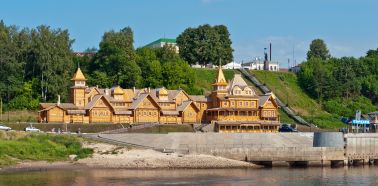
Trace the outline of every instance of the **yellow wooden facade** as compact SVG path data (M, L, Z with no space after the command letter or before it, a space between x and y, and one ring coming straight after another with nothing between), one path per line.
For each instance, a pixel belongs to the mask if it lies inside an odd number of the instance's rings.
M257 95L252 87L248 86L239 73L234 75L236 76L228 83L224 77L222 69L219 69L217 78L213 86L213 91L207 96L189 95L183 90L169 90L163 87L155 89L146 88L140 89L123 89L119 86L111 88L88 87L86 84L86 79L79 67L72 79L70 103L51 103L41 103L39 114L39 121L51 123L141 123L188 124L203 123L215 123L219 132L240 132L263 131L276 131L279 120L278 106L276 102L273 94L261 95ZM272 123L268 126L266 123Z

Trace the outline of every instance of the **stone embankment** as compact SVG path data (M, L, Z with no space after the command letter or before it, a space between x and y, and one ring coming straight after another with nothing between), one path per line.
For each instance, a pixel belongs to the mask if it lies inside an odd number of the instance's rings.
M344 134L336 132L327 132L325 133L295 133L180 133L158 134L101 134L97 136L100 139L111 141L120 144L139 146L152 149L163 152L172 152L182 154L204 154L238 160L272 165L276 162L287 162L290 164L310 164L317 161L316 164L347 165L347 164L354 165L358 163L378 163L378 134Z

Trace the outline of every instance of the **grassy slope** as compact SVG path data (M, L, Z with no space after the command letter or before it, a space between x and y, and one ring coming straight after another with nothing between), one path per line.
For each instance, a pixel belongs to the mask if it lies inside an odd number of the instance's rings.
M4 112L2 116L2 121L0 117L1 122L7 122L9 117L9 121L12 122L18 122L23 121L32 122L36 122L37 120L38 115L37 111L20 110L16 110L14 111Z
M211 91L212 89L211 83L212 84L213 84L217 76L218 69L194 69L196 76L196 82L195 86L201 88L205 89L207 91ZM233 70L223 70L226 80L230 80L233 78L235 71Z
M323 128L336 128L343 127L343 124L339 121L338 117L330 114L323 110L320 104L315 100L308 96L300 87L297 82L297 78L294 73L282 72L251 71L253 75L263 83L265 83L275 94L278 97L285 103L286 103L297 113L302 116L309 121Z
M37 134L31 134L20 132L8 132L0 131L0 167L14 164L18 161L23 160L45 160L50 161L67 160L69 155L76 154L78 158L85 158L93 153L93 149L82 148L81 143L80 144L81 139L73 136L59 135Z
M194 69L195 73L196 73L197 81L196 86L205 89L206 91L210 91L212 87L211 86L212 82L213 84L215 80L217 75L218 70L216 69ZM296 122L287 115L287 114L280 110L281 116L281 122L286 123L294 123ZM239 71L235 70L223 70L224 72L225 77L228 81L232 79L235 73L240 73ZM248 85L253 86L253 83L248 80L244 78L246 81ZM257 92L257 94L262 94L260 90L256 88L255 89Z

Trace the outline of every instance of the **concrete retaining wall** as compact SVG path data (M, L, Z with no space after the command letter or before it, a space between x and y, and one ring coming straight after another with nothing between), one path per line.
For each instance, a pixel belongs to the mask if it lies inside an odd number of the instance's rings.
M171 133L167 134L100 134L101 138L128 144L156 149L169 150L173 152L182 153L209 154L237 160L261 161L331 161L362 160L366 163L370 160L378 160L378 134L355 134L329 133L234 133Z
M350 134L345 134L346 152L346 156L350 159L367 159L365 160L374 159L378 159L378 134L376 133L358 133L360 134L348 133Z
M313 146L316 147L338 147L343 148L345 144L344 141L344 137L343 133L339 132L316 132L314 133L313 142Z

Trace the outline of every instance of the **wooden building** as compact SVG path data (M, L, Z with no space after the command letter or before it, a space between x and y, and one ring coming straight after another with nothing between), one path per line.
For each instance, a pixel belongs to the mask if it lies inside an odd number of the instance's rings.
M55 103L40 103L39 121L47 123L149 123L176 124L214 123L217 132L277 132L279 124L279 118L278 107L273 94L258 96L252 87L248 86L239 73L235 74L234 78L228 83L226 80L220 67L217 78L213 86L213 90L211 94L207 96L201 95L189 95L183 90L169 90L163 87L155 89L146 88L140 89L124 89L118 86L111 88L88 87L86 84L86 79L79 67L72 79L70 103L60 103L60 99Z

